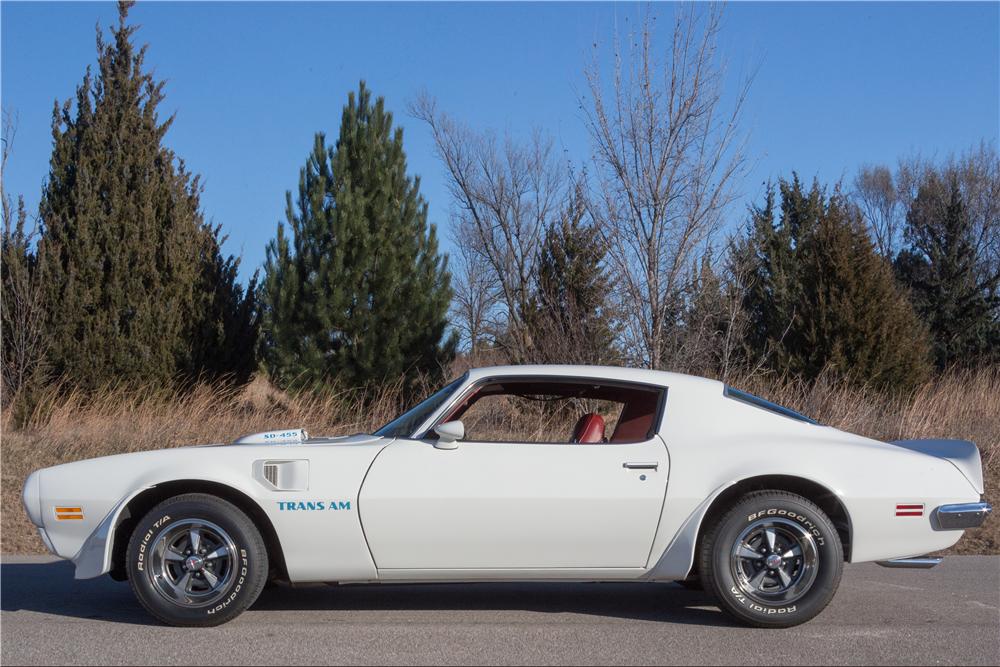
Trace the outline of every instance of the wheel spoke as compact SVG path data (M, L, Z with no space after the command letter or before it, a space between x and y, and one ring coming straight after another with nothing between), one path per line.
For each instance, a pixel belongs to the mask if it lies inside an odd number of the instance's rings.
M206 568L201 571L206 581L211 588L215 588L218 584L219 580L214 573L210 570Z
M774 552L776 545L776 531L772 528L768 528L764 531L769 550L772 552Z
M224 545L223 545L203 557L207 560L210 559L222 558L229 555L228 548Z
M797 545L790 550L781 555L782 559L787 559L800 556L802 555L802 549Z
M748 583L755 588L759 589L762 582L767 573L767 568L762 568L754 577L750 579Z
M200 547L201 541L201 537L200 530L196 529L193 529L189 531L190 546L192 553L196 553Z
M790 584L791 580L790 576L786 573L784 569L780 568L777 571L777 572L783 586L787 588Z
M165 551L164 556L165 560L170 561L184 561L185 559L184 554L178 552L172 548L169 548Z
M739 556L748 559L757 560L761 558L760 554L746 546L745 544L740 544Z
M185 594L191 594L189 589L192 582L192 573L188 572L177 582L177 588Z

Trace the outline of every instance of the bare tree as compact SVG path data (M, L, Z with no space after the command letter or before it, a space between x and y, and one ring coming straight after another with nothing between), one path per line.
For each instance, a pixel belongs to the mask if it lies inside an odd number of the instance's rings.
M977 260L977 279L982 281L1000 273L1000 156L995 142L981 140L978 146L974 145L957 156L953 153L944 159L926 158L918 153L899 159L895 179L895 188L901 211L901 219L905 219L906 210L917 197L921 188L935 187L939 189L938 198L945 200L950 183L957 183L972 226L973 243Z
M608 261L620 290L619 301L625 305L625 345L637 362L659 369L668 314L678 308L683 283L699 251L719 228L732 205L739 199L750 164L748 141L752 130L743 128L745 102L757 69L740 70L735 94L728 105L723 95L730 67L722 46L722 6L684 5L678 11L662 51L658 45L654 17L648 4L642 26L614 36L609 86L600 48L595 43L591 65L586 69L587 91L579 96L592 146L599 183L598 202L608 243Z
M523 143L507 129L502 136L492 129L476 130L437 110L435 99L425 91L405 103L408 114L427 123L433 135L435 155L443 162L452 202L450 214L456 235L468 241L467 249L481 257L496 279L496 301L501 304L507 344L516 348L523 343L522 315L527 304L538 259L538 250L548 221L559 212L565 180L564 170L553 153L553 139L538 128L533 128L530 140Z
M1000 274L1000 159L995 142L982 140L978 147L972 145L967 154L963 152L957 161L953 158L949 160L948 170L952 171L961 188L973 230L978 268L978 279L982 280L989 276Z
M473 354L495 340L503 328L497 322L497 307L500 301L499 279L480 250L476 235L467 227L453 228L452 239L458 255L449 265L452 275L452 286L454 293L451 310L451 324L459 333L463 348Z
M905 215L905 208L898 195L892 174L888 167L881 165L865 165L861 166L854 180L853 195L874 237L878 251L885 261L891 262L900 241L901 229Z
M39 369L49 346L49 340L44 331L45 312L41 305L40 294L34 271L34 255L30 250L32 240L38 232L38 219L32 215L32 227L25 231L28 217L21 196L15 209L11 196L4 190L3 171L13 150L17 127L17 114L8 108L2 111L2 157L0 161L0 201L2 205L2 230L0 238L0 271L3 281L0 297L0 331L3 339L0 343L0 380L2 387L0 403L6 410L28 384Z

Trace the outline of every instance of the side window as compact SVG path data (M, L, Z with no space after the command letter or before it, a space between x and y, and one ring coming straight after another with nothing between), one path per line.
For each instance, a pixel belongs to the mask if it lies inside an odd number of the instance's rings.
M547 396L521 396L510 394L485 395L473 404L462 418L466 431L466 440L485 442L566 443L583 440L586 436L591 441L606 442L614 431L623 406L616 402ZM581 425L581 429L588 428L588 433L577 433L577 426L582 420L589 422Z
M637 442L647 440L652 435L665 393L663 388L617 383L608 384L590 380L568 382L564 380L530 378L503 378L482 384L472 389L443 421L462 420L468 442L565 443Z

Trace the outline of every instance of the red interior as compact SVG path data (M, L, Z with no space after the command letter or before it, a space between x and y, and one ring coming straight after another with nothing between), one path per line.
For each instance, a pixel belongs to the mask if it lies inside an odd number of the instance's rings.
M597 413L589 413L582 416L578 421L574 429L572 438L572 442L579 443L598 443L604 441L605 422Z
M659 398L654 392L636 392L632 393L622 412L616 429L610 441L615 442L642 442L650 437L654 419L658 405Z

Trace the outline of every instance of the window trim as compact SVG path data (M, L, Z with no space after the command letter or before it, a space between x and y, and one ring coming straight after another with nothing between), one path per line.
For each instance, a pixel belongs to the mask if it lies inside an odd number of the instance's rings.
M785 418L814 425L820 426L819 422L779 405L745 392L733 388L726 385L723 393L724 397L771 413Z
M645 440L613 443L609 442L604 444L622 445L648 441L660 432L669 387L661 385L653 385L635 382L594 377L535 375L497 375L481 379L463 388L443 410L439 409L426 424L430 425L426 428L422 427L414 432L412 439L427 439L432 430L440 424L439 420L450 414L474 393L487 384L502 382L546 382L566 384L580 383L585 384L592 383L604 386L620 387L627 389L641 389L659 394L658 404ZM535 442L514 443L507 444L533 444L546 445L579 444L583 443ZM506 444L500 441L467 441L497 444Z

